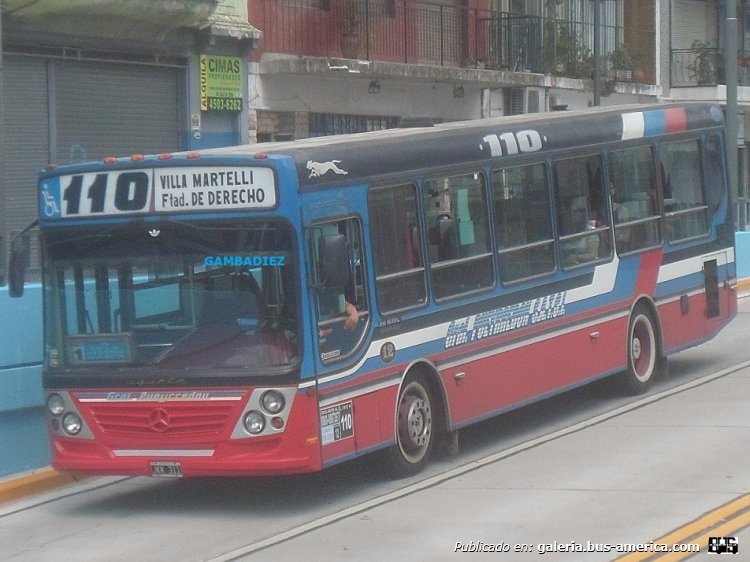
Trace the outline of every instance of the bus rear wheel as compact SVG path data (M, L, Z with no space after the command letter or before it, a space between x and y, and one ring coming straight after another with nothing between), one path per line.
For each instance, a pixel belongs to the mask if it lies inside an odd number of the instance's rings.
M628 366L625 376L625 382L629 391L636 394L640 394L646 392L653 382L663 362L661 356L655 323L651 314L642 306L637 306L631 317L628 330Z
M399 395L396 414L396 444L388 450L388 465L393 475L398 477L415 474L422 470L426 464L432 451L435 437L434 431L435 427L434 402L429 385L420 378L413 378L405 383Z

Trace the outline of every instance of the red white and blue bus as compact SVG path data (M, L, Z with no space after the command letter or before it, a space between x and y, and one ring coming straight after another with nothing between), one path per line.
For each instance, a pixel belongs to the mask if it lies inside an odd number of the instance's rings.
M130 157L48 169L39 176L39 204L43 267L45 340L43 380L54 468L82 473L165 476L266 475L308 472L381 449L395 471L412 474L424 466L438 438L472 423L615 373L635 392L645 391L666 365L665 356L710 339L737 314L733 219L727 184L723 115L718 107L705 104L670 104L549 113L184 153Z

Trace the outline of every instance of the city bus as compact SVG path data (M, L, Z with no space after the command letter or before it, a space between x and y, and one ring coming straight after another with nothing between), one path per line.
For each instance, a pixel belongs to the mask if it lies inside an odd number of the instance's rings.
M723 115L719 107L707 104L635 105L504 117L303 140L124 158L48 168L40 173L38 185L44 304L43 381L54 468L84 474L175 477L306 473L376 451L395 474L413 474L424 468L438 440L455 438L460 428L613 374L632 392L643 393L667 367L666 356L710 339L735 316L737 307L733 215L727 180ZM22 293L22 251L12 253L12 292Z

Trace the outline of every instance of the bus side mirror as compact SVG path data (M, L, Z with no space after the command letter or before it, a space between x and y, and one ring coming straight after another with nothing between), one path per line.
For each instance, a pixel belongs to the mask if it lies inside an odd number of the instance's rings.
M321 236L318 242L319 268L320 280L323 285L327 287L336 287L340 288L345 286L349 278L349 263L346 237L342 234L328 235Z
M23 240L23 236L16 236L12 241L9 261L8 282L8 293L11 298L20 298L23 294L26 270L28 262L28 252Z

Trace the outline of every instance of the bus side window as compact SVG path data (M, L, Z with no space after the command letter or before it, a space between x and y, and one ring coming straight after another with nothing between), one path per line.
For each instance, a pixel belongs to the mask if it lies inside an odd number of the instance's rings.
M664 189L668 239L672 242L685 240L707 235L709 230L708 209L703 182L702 160L699 139L663 143L660 152L660 161L664 171L665 185Z
M430 275L433 295L438 300L482 290L494 286L495 279L489 233L488 209L484 174L477 172L457 176L436 178L425 181L423 188L423 197L429 241ZM472 271L472 275L466 275L467 267Z
M554 272L556 264L551 209L546 166L542 163L527 166L503 169L492 171L492 190L495 213L495 230L500 261L500 279L505 283Z
M417 193L415 184L404 184L390 187L375 188L369 192L368 197L370 224L378 303L381 312L386 313L420 306L426 303L426 287L425 270L421 254L421 243L417 207Z
M726 183L723 171L724 156L720 137L714 134L706 136L704 153L706 173L709 182L711 183L709 191L709 215L715 214L724 199L726 192Z
M558 225L561 243L563 267L569 267L602 261L611 255L611 232L606 204L602 159L600 154L558 160L554 163Z
M368 297L366 292L362 235L359 219L349 218L316 225L310 231L310 248L314 270L314 288L318 325L320 359L325 363L337 361L351 355L360 343L362 334L368 325L369 315ZM345 236L348 252L348 271L347 280L344 286L326 284L319 274L321 267L319 250L321 238L325 236L341 236Z
M628 253L661 245L661 217L657 199L657 187L654 155L651 147L645 146L613 151L610 155L610 198L615 231L615 240L618 253Z

